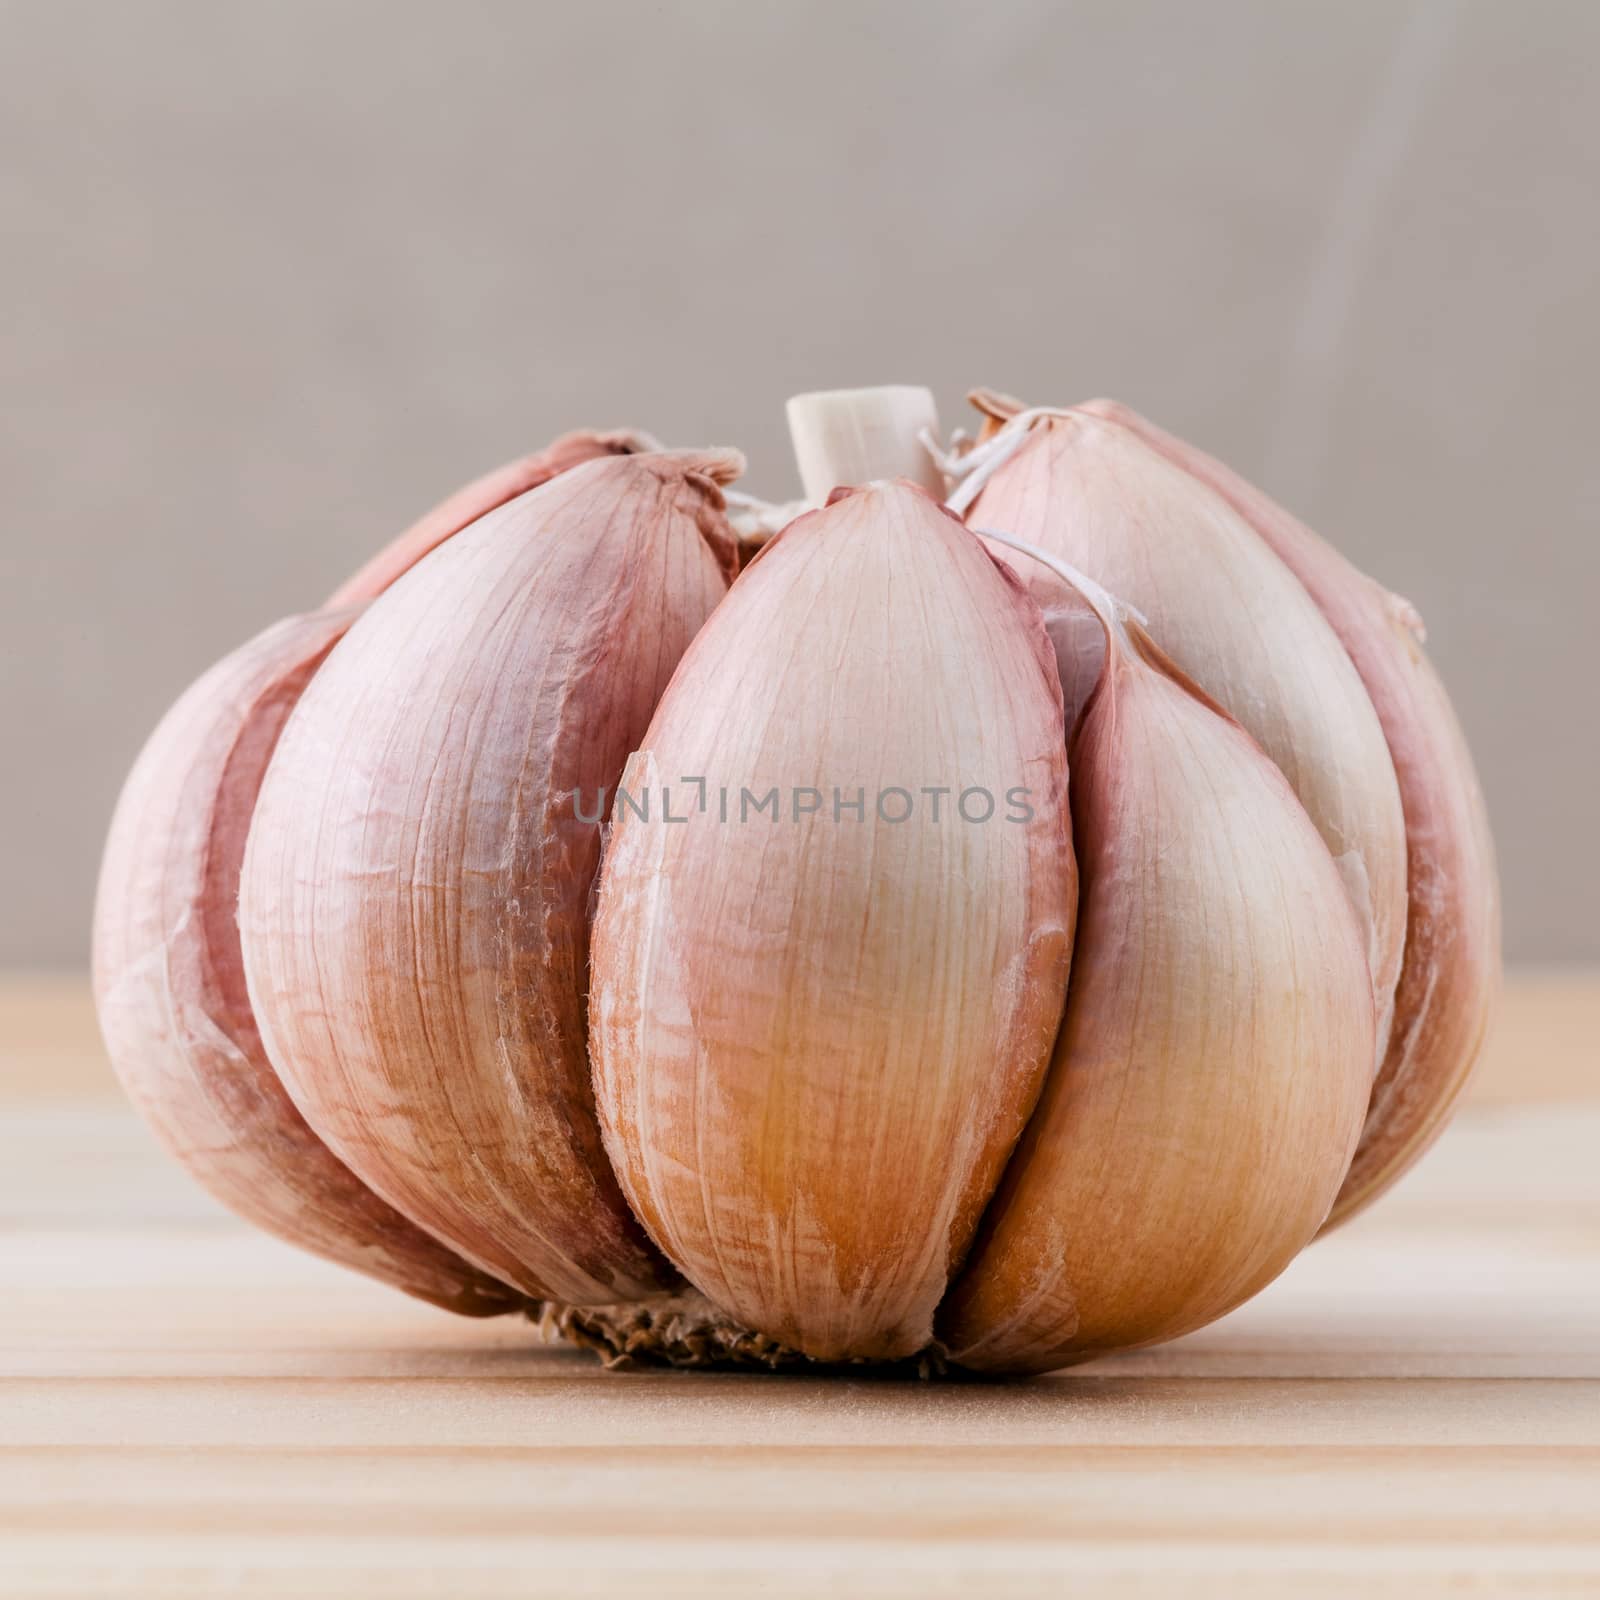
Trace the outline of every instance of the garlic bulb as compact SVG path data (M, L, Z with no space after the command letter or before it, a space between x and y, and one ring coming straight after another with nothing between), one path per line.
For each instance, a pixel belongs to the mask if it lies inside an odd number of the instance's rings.
M1393 757L1407 827L1409 907L1405 951L1390 1037L1361 1140L1329 1225L1362 1209L1403 1175L1440 1134L1488 1035L1500 987L1500 899L1492 836L1473 761L1443 685L1423 652L1421 622L1413 608L1362 573L1330 545L1226 466L1113 402L1096 401L1083 409L1131 431L1223 497L1293 572L1327 618L1364 681Z
M608 1152L634 1210L664 1252L715 1305L756 1332L821 1360L905 1358L929 1345L933 1314L1036 1098L1063 1002L1075 904L1059 691L1037 610L958 522L920 490L903 483L856 490L799 519L761 552L690 649L629 768L623 788L655 811L620 806L607 854L595 931L591 1010L597 1096Z
M1492 848L1468 753L1404 608L1230 471L1111 403L1032 413L985 393L980 441L939 447L931 396L907 387L798 396L789 411L809 506L724 492L742 464L734 451L663 451L641 434L573 435L460 491L352 577L323 611L268 629L196 683L157 730L129 780L109 840L96 917L97 1000L118 1072L159 1133L215 1195L284 1237L458 1312L522 1311L612 1360L774 1367L855 1361L1032 1373L1183 1334L1255 1293L1318 1232L1392 1183L1440 1128L1487 1027L1500 955Z
M592 1101L583 1021L589 897L599 854L598 811L640 738L679 657L724 592L733 552L717 486L742 468L733 452L670 452L588 462L490 513L435 551L372 603L313 678L286 725L255 806L242 882L240 924L250 996L268 1054L302 1113L334 1151L379 1195L484 1270L527 1294L585 1304L649 1295L672 1280L628 1212L602 1152Z
M1042 1372L1104 1352L1173 1337L1212 1320L1261 1288L1311 1239L1327 1214L1353 1151L1369 1090L1374 1018L1362 932L1342 893L1334 863L1282 775L1248 736L1169 662L1140 627L1103 597L1104 666L1072 743L1073 826L1082 877L1079 934L1065 1016L1043 1096L984 1221L980 1240L940 1316L939 1333L955 1362L982 1370Z
M1165 652L1246 728L1287 777L1332 854L1363 930L1378 1018L1373 1070L1386 1039L1405 938L1406 898L1405 825L1392 761L1374 708L1341 643L1297 579L1226 502L1124 428L1090 414L1068 413L1017 417L984 448L987 452L953 499L979 531L992 526L1030 541L1081 570L1139 611ZM1059 637L1064 630L1052 620L1076 603L1060 579L1030 558L1010 553Z
M265 769L286 718L314 672L369 598L449 536L504 499L581 461L636 448L640 435L574 433L459 490L375 556L318 614L284 620L231 653L192 685L154 731L124 787L108 839L97 897L93 943L97 1008L109 1055L128 1094L165 1145L214 1197L248 1219L295 1244L459 1312L487 1315L512 1309L520 1298L461 1259L381 1201L323 1145L290 1101L265 1055L246 992L235 910L248 826Z

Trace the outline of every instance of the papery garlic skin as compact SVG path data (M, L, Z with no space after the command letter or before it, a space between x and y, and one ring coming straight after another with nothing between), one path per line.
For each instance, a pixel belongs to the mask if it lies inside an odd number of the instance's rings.
M492 512L427 557L369 607L312 681L286 727L255 808L242 886L240 917L250 994L269 1055L309 1123L380 1195L487 1271L535 1297L598 1305L648 1295L673 1281L629 1214L600 1147L585 1042L588 905L601 842L593 812L612 792L682 652L724 593L733 555L718 487L742 468L735 452L669 452L589 462Z
M962 1275L940 1312L939 1332L954 1361L977 1370L1043 1372L1108 1351L1169 1339L1213 1320L1269 1283L1315 1234L1333 1201L1355 1145L1370 1085L1375 1019L1362 936L1328 853L1286 781L1251 739L1180 677L1134 623L1115 631L1104 674L1072 741L1073 823L1082 881L1078 934L1066 1012L1047 1083Z
M1012 455L988 476L967 514L971 526L1010 532L1077 566L1143 615L1161 648L1258 741L1288 779L1333 856L1364 935L1378 1021L1373 1071L1388 1037L1406 930L1406 828L1393 762L1374 706L1340 642L1302 585L1227 502L1124 428L1090 414L1040 417ZM1002 558L1013 562L1040 603L1061 653L1064 682L1072 679L1068 638L1083 640L1070 615L1079 604L1059 578L1027 557L999 548Z
M97 1009L111 1061L127 1093L171 1153L222 1204L283 1239L455 1311L481 1316L515 1309L521 1297L476 1270L381 1201L324 1146L294 1107L265 1056L247 997L236 919L237 888L251 810L280 729L309 678L360 610L352 607L284 620L230 654L193 684L158 725L127 779L110 832L97 895L93 952Z
M1406 945L1389 1042L1357 1152L1328 1226L1346 1220L1392 1186L1432 1144L1442 1130L1488 1037L1501 987L1501 910L1496 858L1486 808L1467 745L1443 684L1421 648L1421 628L1413 608L1360 571L1323 539L1231 469L1115 402L1100 400L1081 408L1131 431L1226 499L1299 579L1331 624L1363 680L1383 729L1396 772L1407 827L1409 903Z
M338 608L374 598L440 544L487 513L572 468L592 460L660 448L649 435L629 430L577 430L560 436L544 448L486 473L450 495L377 553L335 590L325 605Z
M150 738L120 798L102 868L95 917L96 1004L109 1055L131 1098L172 1153L217 1199L280 1237L453 1310L486 1315L515 1308L523 1301L405 1220L361 1183L318 1139L285 1093L263 1049L246 991L236 921L238 884L251 815L273 746L305 684L368 600L482 512L582 461L645 448L645 435L579 431L472 482L439 504L347 580L320 612L279 623L231 653L187 690Z
M608 1152L636 1214L688 1279L741 1325L822 1361L903 1358L928 1345L935 1308L1033 1104L1061 1012L1076 912L1059 689L1037 609L973 537L921 490L900 482L856 490L795 521L752 562L687 654L624 780L634 793L671 788L685 826L620 810L608 848L594 932L591 1025L597 1099ZM987 788L998 804L990 821L966 822L956 812L961 788ZM884 821L877 797L898 788L923 807L901 822ZM780 818L741 813L744 797L778 791ZM1027 790L1030 821L1005 821L1010 790ZM864 798L864 817L834 812L834 791ZM932 822L925 787L947 786L942 821ZM800 786L816 786L820 809L792 801ZM706 811L694 810L693 775L706 781Z

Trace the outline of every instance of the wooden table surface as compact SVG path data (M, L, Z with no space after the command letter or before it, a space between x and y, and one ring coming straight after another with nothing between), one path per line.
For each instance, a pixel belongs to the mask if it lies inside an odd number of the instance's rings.
M0 1595L25 1594L690 1595L1056 1595L1073 1579L1088 1594L1600 1593L1600 977L1543 975L1517 980L1472 1100L1434 1153L1380 1208L1306 1253L1267 1293L1220 1324L1168 1347L1028 1383L988 1386L606 1371L584 1353L540 1346L527 1324L463 1322L312 1260L232 1222L171 1169L115 1092L79 981L0 980Z

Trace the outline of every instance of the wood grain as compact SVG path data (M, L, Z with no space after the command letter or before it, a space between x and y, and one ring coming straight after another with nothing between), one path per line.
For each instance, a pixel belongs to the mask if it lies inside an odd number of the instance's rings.
M543 1346L527 1324L461 1322L237 1226L171 1169L113 1091L77 980L0 982L0 1593L119 1594L584 1595L1057 1595L1071 1582L1096 1595L1600 1594L1600 978L1544 974L1515 983L1474 1100L1435 1152L1374 1212L1308 1250L1264 1295L1219 1324L1172 1345L1024 1384L967 1385L607 1372L585 1354Z

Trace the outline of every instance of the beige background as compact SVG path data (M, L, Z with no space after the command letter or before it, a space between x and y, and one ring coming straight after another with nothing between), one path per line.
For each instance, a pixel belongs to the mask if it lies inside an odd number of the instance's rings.
M1112 392L1229 457L1422 607L1484 772L1503 854L1509 954L1523 960L1597 957L1595 608L1600 582L1597 332L1600 5L1586 3L826 4L38 4L0 4L0 469L5 782L0 787L0 964L80 964L98 845L122 772L165 703L208 661L280 613L313 602L370 548L457 481L576 423L641 424L676 442L742 444L758 491L791 493L781 402L799 388L893 380L932 383L953 423L964 387L981 381L1051 401Z

